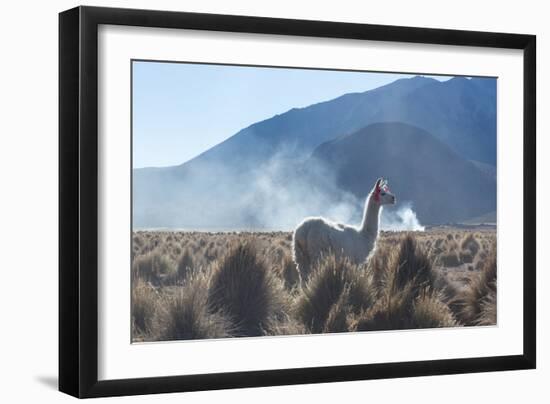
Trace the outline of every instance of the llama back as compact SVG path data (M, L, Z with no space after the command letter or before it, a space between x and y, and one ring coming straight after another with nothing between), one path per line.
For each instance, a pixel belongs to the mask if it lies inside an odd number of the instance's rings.
M295 229L293 237L293 258L303 279L307 279L314 263L321 257L323 250L330 246L324 245L327 243L322 243L318 236L322 235L327 225L325 221L321 218L307 218Z
M293 250L293 258L299 272L304 279L309 270L311 263L310 257L308 251L307 235L310 227L307 220L305 220L296 228L293 234L293 244L292 242Z

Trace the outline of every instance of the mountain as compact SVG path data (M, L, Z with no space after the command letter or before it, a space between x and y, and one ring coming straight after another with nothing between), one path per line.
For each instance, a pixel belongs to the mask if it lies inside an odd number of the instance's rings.
M390 187L400 201L411 201L420 220L424 223L434 223L457 222L496 210L496 179L487 175L473 163L461 157L448 146L426 131L413 126L401 123L379 123L371 125L352 134L322 144L314 152L311 157L334 173L337 187L351 193L360 199L365 197L376 178L384 176L389 179Z
M172 167L134 169L133 174L133 214L135 227L215 227L224 228L247 227L292 227L300 217L314 214L325 215L341 220L356 220L362 201L356 199L368 190L352 186L344 168L331 166L329 149L335 147L334 154L364 128L376 123L389 123L386 129L376 129L388 136L393 145L409 152L419 147L413 143L398 144L396 121L422 130L422 135L432 140L426 148L426 159L433 153L444 153L455 164L447 170L448 160L434 157L426 161L427 170L464 174L475 184L491 184L496 158L496 80L456 78L443 82L423 77L409 79L402 79L367 92L347 94L332 100L289 111L249 126L188 162ZM460 186L456 193L458 201L423 209L429 202L419 202L419 187L406 187L404 196L410 199L425 222L451 221L483 214L496 209L487 201L466 200L462 179L456 179ZM398 156L404 163L385 167L390 172L380 173L393 179L408 178L412 181L421 181L423 177L413 179L406 173L399 172L397 168L412 170L415 160L409 161L413 156ZM373 169L369 162L377 159L375 144L369 143L363 157L366 161L364 169ZM441 181L437 189L450 185L446 176L436 177L433 182ZM355 181L375 176L371 172L362 171ZM390 160L396 151L388 145L384 151ZM496 186L483 190L496 199ZM463 202L472 208L458 207ZM487 205L487 211L477 211ZM468 209L475 213L467 217Z
M375 123L355 132L323 143L314 150L309 158L299 162L276 156L268 159L255 170L241 171L219 165L199 162L182 169L147 171L150 176L137 176L138 183L134 182L134 226L139 227L171 227L201 229L226 229L269 228L290 229L307 216L317 215L356 224L360 219L365 198L377 177L388 178L392 190L398 198L397 208L410 203L423 224L461 222L496 210L496 179L473 162L462 157L433 135L419 128L404 123Z
M197 161L224 161L229 156L239 155L239 161L234 163L246 170L276 153L283 153L289 157L300 158L308 155L318 145L337 136L352 133L374 122L404 122L426 130L445 142L458 153L465 158L495 165L496 159L496 79L468 78L457 77L444 82L429 78L418 76L408 79L402 79L366 92L347 94L332 100L301 108L295 108L266 120L251 125L187 163L181 165L193 164Z

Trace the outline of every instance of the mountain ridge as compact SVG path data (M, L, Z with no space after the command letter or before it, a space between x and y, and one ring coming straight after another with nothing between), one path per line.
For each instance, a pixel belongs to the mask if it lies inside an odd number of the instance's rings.
M328 179L321 181L310 179L312 183L287 185L292 177L309 176L307 165L315 166L311 159L325 147L341 147L342 140L372 125L385 124L380 132L394 140L393 149L386 149L385 154L395 149L414 150L415 144L399 145L393 133L401 128L406 131L419 131L437 141L429 146L440 153L452 152L452 160L476 182L488 187L485 191L494 194L478 205L470 203L474 217L496 209L491 201L496 200L496 186L491 182L492 160L496 151L496 121L496 85L480 79L456 78L443 82L419 76L410 79L402 79L365 92L347 94L302 108L293 108L283 113L248 126L229 138L194 158L177 166L133 169L134 222L139 225L154 227L170 226L184 214L209 216L219 205L213 204L209 210L210 198L215 199L234 217L230 220L222 215L210 218L230 227L244 223L260 225L264 216L275 216L269 212L257 212L259 202L270 207L269 197L280 199L278 193L266 197L266 184L275 184L288 200L295 200L293 193L300 193L302 187L309 187L317 200L308 198L311 207L303 206L298 199L300 215L325 214L324 205L333 204L341 217L348 219L357 212L357 198L370 189L371 183L362 192L337 178L339 171L334 167L318 167ZM437 209L432 213L420 205L419 214L422 220L433 223L467 219L465 210L449 203L448 215ZM447 161L426 158L426 162L417 161L418 166L430 162L445 167ZM408 190L412 204L418 205L419 194ZM259 187L256 196L251 190L254 186ZM236 200L244 200L247 206L241 206ZM413 172L415 167L409 165L406 171ZM422 126L408 121L422 121ZM462 196L456 200L469 203ZM431 171L439 171L439 167L431 167ZM409 160L411 156L403 155L402 159ZM189 226L200 225L199 220ZM399 172L389 172L397 177ZM381 177L389 173L380 172Z

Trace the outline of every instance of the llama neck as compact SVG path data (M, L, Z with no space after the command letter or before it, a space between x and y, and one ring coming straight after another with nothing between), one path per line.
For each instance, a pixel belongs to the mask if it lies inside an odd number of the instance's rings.
M365 208L362 222L360 230L361 234L371 237L376 237L378 234L379 222L379 218L381 210L381 205L373 200L372 201L370 195L365 204Z

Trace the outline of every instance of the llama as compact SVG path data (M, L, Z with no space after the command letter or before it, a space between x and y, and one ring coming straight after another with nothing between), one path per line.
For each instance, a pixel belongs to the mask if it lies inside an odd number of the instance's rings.
M303 280L307 279L312 265L316 264L324 254L333 253L339 258L348 258L351 262L359 264L365 262L370 254L375 248L376 240L378 236L379 218L383 205L396 203L396 198L390 191L386 182L383 178L379 178L366 200L362 222L359 227L338 223L332 223L320 217L307 218L295 229L293 237L293 257Z

